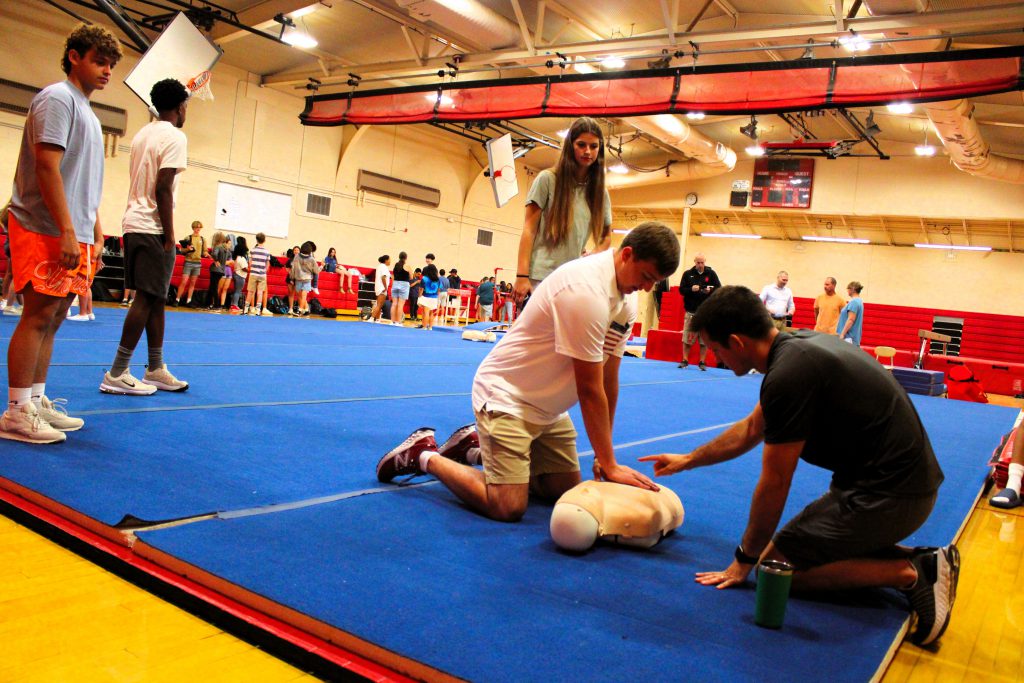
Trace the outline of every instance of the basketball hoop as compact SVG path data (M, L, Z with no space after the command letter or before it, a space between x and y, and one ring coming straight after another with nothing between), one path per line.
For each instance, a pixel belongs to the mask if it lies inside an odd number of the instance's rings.
M212 80L212 76L210 70L204 70L191 79L186 83L186 88L190 91L191 96L206 101L212 101L214 98L210 86Z

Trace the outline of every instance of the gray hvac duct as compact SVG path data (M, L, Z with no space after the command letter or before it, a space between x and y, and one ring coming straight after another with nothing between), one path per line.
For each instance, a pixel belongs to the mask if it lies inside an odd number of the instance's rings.
M952 162L958 169L975 176L1012 183L1024 183L1024 160L990 153L990 147L983 137L974 116L974 106L969 100L959 99L950 101L922 104L923 108ZM864 5L871 15L882 14L889 15L918 13L929 8L917 0L865 0ZM907 42L889 43L891 48L899 52L921 51L922 42ZM942 48L942 36L936 32L936 41L928 43L925 49L938 50Z

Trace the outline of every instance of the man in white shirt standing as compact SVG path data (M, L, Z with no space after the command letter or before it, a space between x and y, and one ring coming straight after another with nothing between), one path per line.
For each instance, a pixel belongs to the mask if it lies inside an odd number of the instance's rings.
M651 490L659 490L648 477L616 461L611 439L618 394L618 372L637 309L637 290L649 291L657 282L675 271L679 261L678 239L668 227L652 221L632 229L619 248L567 262L538 284L523 315L478 367L471 396L477 423L460 428L438 449L432 428L421 428L378 462L377 478L385 483L401 475L430 473L475 510L497 521L518 521L525 512L530 492L553 501L582 480L576 447L576 431L566 411L579 401L587 433L595 455L595 477ZM483 472L468 465L483 463Z
M153 85L150 98L160 117L143 127L132 140L130 163L130 185L127 205L123 220L125 264L125 287L136 290L136 296L126 316L119 345L110 371L105 374L99 389L106 393L133 395L150 395L159 389L174 392L187 390L188 383L178 379L168 371L163 360L163 341L167 293L175 261L173 211L180 173L185 170L187 162L187 138L180 129L185 122L189 91L176 79L165 79ZM132 376L129 369L131 357L144 329L147 336L149 360L142 382Z
M760 299L765 305L772 319L773 325L777 330L782 331L786 329L787 316L791 316L795 311L795 304L792 291L788 286L789 276L786 271L780 271L777 276L777 280L774 285L770 284L765 286L760 293Z

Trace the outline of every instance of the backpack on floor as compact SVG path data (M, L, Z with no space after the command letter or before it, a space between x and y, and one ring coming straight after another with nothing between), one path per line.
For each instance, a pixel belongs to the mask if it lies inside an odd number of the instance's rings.
M268 301L267 308L276 314L288 314L288 309L287 304L280 296L273 296Z
M1003 437L1000 443L993 452L988 464L992 469L991 475L995 483L996 490L1001 490L1006 487L1008 476L1008 468L1012 455L1014 444L1014 438L1017 430L1015 429Z
M169 287L167 297L167 304L172 306L177 304L177 289L175 285L171 284Z
M947 373L947 394L948 398L981 403L989 403L988 398L981 383L973 374L969 367L965 365L958 365L949 369Z
M324 308L319 299L313 298L308 300L308 306L309 310L312 315L322 315Z
M333 308L323 308L321 315L327 318L337 318L337 310Z

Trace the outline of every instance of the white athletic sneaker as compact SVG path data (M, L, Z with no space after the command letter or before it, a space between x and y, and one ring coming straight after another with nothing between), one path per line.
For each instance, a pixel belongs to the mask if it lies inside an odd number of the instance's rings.
M157 387L143 382L132 376L129 370L125 370L121 375L116 378L110 375L109 371L105 372L103 380L99 388L101 392L124 395L151 395L157 391Z
M152 385L158 389L171 392L178 392L187 390L189 386L188 382L177 379L167 368L165 364L159 368L155 370L149 370L148 367L144 375L143 382Z
M23 307L16 304L5 307L1 313L5 316L21 316L22 314Z
M66 434L50 426L39 414L32 402L16 408L9 406L0 418L0 438L38 444L57 443L66 441Z
M265 317L274 317L275 314L267 308L264 308L260 314L260 316Z
M76 315L68 315L66 320L73 321L88 321L91 319L89 314L78 314Z
M84 426L84 421L80 418L69 416L66 409L67 400L62 398L53 399L52 401L44 395L41 400L41 406L37 410L39 416L55 429L63 432L70 431L76 431L80 429Z

